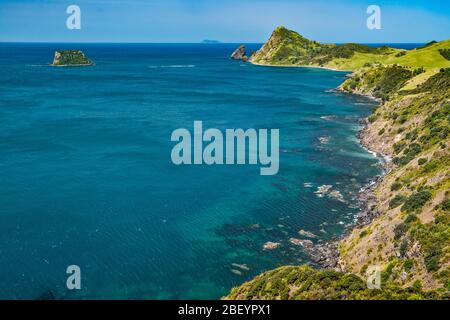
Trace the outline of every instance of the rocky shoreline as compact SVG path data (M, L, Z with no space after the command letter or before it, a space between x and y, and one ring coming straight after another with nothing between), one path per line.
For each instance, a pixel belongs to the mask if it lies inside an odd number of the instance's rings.
M377 210L377 199L374 193L376 189L383 180L385 175L389 172L390 166L385 155L380 154L374 150L366 141L369 141L368 136L368 130L369 122L367 118L361 120L361 124L364 126L357 136L360 143L367 150L376 154L380 161L379 164L383 171L382 175L377 176L366 186L360 190L357 198L360 205L361 212L357 215L353 224L347 228L344 234L339 237L336 237L326 242L317 244L313 246L304 248L305 252L310 256L313 262L322 268L345 272L344 269L340 263L339 250L339 242L348 237L354 229L369 225L373 220L380 216L381 213ZM341 92L344 90L339 87L336 91Z
M359 132L357 136L360 143L365 149L377 156L379 160L379 164L383 170L383 174L377 176L366 186L359 191L357 199L360 204L361 211L355 218L355 222L350 226L346 230L341 236L332 239L315 245L310 242L306 245L303 243L300 244L305 252L309 255L314 263L324 269L333 269L339 271L345 271L341 265L339 259L339 242L347 238L355 228L359 228L368 225L381 214L377 209L377 200L374 193L376 189L383 180L383 178L389 171L389 164L386 156L379 153L370 146L366 141L370 141L367 129L370 123L366 117L359 122L364 126ZM232 60L241 60L258 66L277 67L286 67L317 68L342 72L342 70L317 66L291 66L275 65L256 63L246 56L245 46L242 45L235 50L231 56ZM369 94L355 91L350 93L341 86L329 91L333 92L360 95L377 102L381 104L381 100ZM349 73L346 77L352 77L353 73Z

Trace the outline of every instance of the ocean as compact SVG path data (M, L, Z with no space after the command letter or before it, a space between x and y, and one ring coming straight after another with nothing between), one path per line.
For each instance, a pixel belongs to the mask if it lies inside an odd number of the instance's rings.
M229 55L238 45L226 44L3 44L0 49L0 299L35 299L41 297L60 299L218 299L234 287L262 272L283 265L312 263L301 247L291 243L290 238L306 239L305 234L314 233L313 243L325 241L342 234L358 212L357 192L379 173L378 159L361 147L356 136L361 127L358 120L369 115L376 104L366 98L329 91L345 81L346 73L310 68L274 68L257 66L229 60ZM202 121L204 128L280 129L280 170L276 176L260 176L258 166L175 166L171 161L171 132L178 128L192 129L195 120ZM55 49L81 49L97 64L93 67L61 68L50 67ZM68 265L78 265L81 270L81 290L70 291L66 287ZM333 195L317 193L318 187L330 185ZM263 250L264 243L269 242L280 243L276 250ZM247 48L257 50L261 45L251 44Z

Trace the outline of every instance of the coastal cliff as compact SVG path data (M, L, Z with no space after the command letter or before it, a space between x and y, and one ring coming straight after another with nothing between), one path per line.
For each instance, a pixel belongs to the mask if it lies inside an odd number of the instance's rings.
M68 66L92 66L93 62L88 58L86 56L81 50L65 50L61 51L55 51L53 63L50 65L53 66L63 67Z
M250 62L260 65L320 67L354 72L337 90L343 92L368 96L378 100L381 104L366 121L365 129L360 133L361 144L385 158L386 175L373 186L363 191L362 198L371 199L369 203L364 203L363 222L357 224L339 241L308 250L314 260L327 269L315 270L309 267L285 267L265 273L233 290L226 299L433 299L450 297L450 159L449 155L450 113L450 63L449 59L450 41L433 42L423 47L408 51L386 47L374 48L356 44L328 45L309 40L292 31L280 27L275 30L267 43L251 57ZM366 286L367 271L372 265L381 268L381 290L368 290Z

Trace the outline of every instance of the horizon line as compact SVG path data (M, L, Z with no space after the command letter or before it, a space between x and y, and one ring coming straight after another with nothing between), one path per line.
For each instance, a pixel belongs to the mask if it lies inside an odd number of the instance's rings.
M0 44L11 43L21 43L60 44L200 44L209 45L232 44L264 44L267 42L226 42L206 43L202 41L198 42L144 42L136 41L126 42L94 41L83 41L79 42L75 41L0 41ZM353 42L328 42L323 44L346 44L350 43L367 44L425 44L429 42L417 41L419 42L392 42L388 41L382 42ZM446 41L445 39L441 41Z

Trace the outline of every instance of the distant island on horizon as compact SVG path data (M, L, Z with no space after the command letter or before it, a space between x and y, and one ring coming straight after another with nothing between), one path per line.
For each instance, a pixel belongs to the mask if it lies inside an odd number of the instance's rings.
M216 40L211 40L205 39L207 40L204 40L200 43L205 44L217 44L221 43L220 41Z

